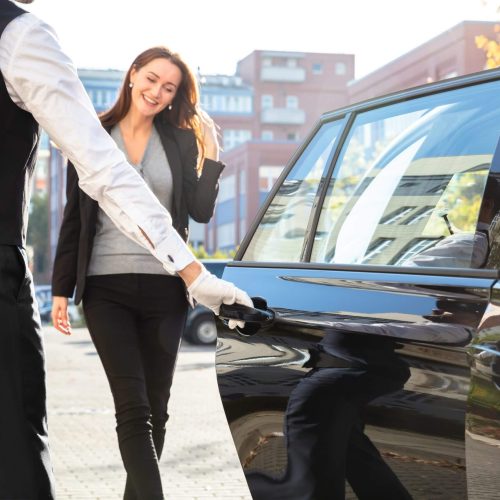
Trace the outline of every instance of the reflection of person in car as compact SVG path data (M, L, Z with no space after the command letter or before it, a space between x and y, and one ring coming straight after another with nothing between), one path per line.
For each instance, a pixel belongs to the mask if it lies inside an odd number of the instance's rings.
M441 240L431 248L427 249L405 261L402 265L407 266L453 267L476 268L484 267L487 261L490 247L489 236L489 226L500 207L499 185L497 180L490 176L486 184L483 200L475 233L455 233Z
M310 360L303 366L313 368L299 382L290 395L285 418L285 432L287 455L287 466L282 478L273 478L258 472L248 472L246 476L254 500L290 500L320 500L345 498L345 487L346 479L359 499L391 499L406 500L412 497L389 466L364 431L363 412L368 403L376 398L401 389L409 376L409 367L394 353L394 343L392 339L371 338L367 336L354 338L350 335L329 331L315 350L310 351Z

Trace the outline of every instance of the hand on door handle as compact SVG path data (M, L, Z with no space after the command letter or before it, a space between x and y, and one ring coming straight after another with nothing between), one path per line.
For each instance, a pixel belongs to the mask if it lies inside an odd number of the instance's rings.
M261 329L271 325L275 317L274 311L268 309L266 300L260 297L252 297L254 308L235 303L230 305L224 304L221 305L219 313L219 317L224 320L229 320L231 319L245 322L245 326L242 328L235 328L240 334L249 336L254 334Z

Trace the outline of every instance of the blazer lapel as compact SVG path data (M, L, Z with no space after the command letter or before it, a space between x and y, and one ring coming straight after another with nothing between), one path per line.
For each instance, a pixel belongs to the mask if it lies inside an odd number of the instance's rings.
M178 144L176 142L172 128L169 124L160 123L159 121L155 121L155 126L158 132L171 169L173 182L172 192L173 194L173 206L174 210L172 216L177 215L181 213L181 205L183 180L182 165Z

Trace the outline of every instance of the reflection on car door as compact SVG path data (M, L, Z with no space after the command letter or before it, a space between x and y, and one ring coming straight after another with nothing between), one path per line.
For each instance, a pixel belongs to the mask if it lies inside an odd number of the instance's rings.
M485 310L492 311L491 290L497 278L497 258L492 254L480 269L471 267L485 216L483 197L488 182L497 185L500 170L495 150L500 134L500 108L491 106L500 90L497 73L470 81L435 85L325 116L307 147L284 174L238 253L237 261L227 267L224 276L253 296L263 296L277 315L272 326L246 338L220 326L217 353L217 371L220 391L232 435L254 499L378 498L494 498L479 495L479 482L466 461L465 424L467 416L469 438L492 445L497 440L499 408L494 391L487 411L476 381L481 376L498 391L498 327L485 328ZM496 422L495 432L476 440L485 422ZM471 358L475 393L471 388ZM487 233L490 244L497 237Z

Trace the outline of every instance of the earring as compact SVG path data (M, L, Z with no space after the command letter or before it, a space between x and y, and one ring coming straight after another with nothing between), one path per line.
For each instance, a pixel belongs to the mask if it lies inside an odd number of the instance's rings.
M167 108L169 109L167 110L172 110L172 104L169 104Z
M134 84L131 82L130 82L128 86L130 87L128 88L132 88Z

